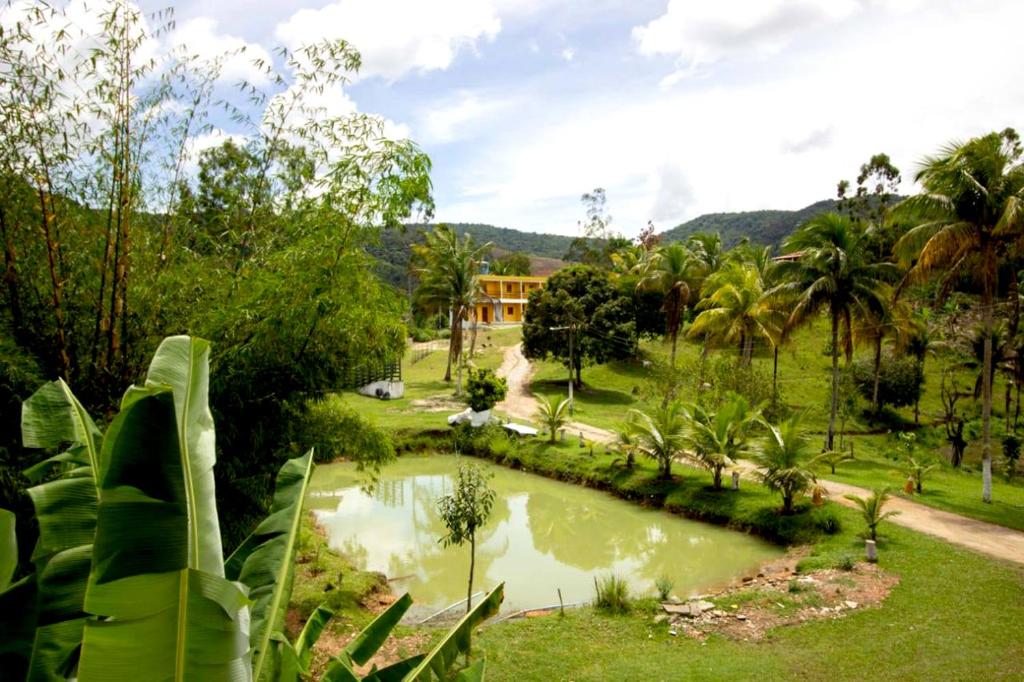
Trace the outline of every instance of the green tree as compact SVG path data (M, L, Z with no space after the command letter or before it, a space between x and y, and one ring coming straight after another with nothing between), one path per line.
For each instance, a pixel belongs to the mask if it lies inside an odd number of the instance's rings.
M490 263L490 272L495 275L512 276L529 276L531 273L531 265L529 256L523 252L515 251L499 258Z
M450 313L450 327L449 352L444 381L451 381L452 362L456 362L458 377L455 394L461 394L462 383L463 325L475 312L476 303L480 294L479 268L491 248L490 243L478 247L469 234L460 240L454 230L444 224L425 234L425 244L414 246L414 254L419 264L420 285L416 294L418 300Z
M802 425L802 414L797 413L779 425L769 425L769 435L752 457L753 462L759 467L759 477L768 488L781 494L783 499L783 514L793 513L795 497L809 489L816 481L816 477L809 467L808 458L809 443Z
M888 488L880 488L873 491L872 495L866 498L851 494L844 497L856 505L867 526L867 537L873 541L877 540L877 529L881 522L899 514L899 511L884 511L884 507L889 498Z
M916 224L896 243L895 252L912 265L907 276L912 282L939 272L944 286L965 271L974 273L981 285L979 309L985 334L983 357L982 420L983 500L990 503L992 496L991 410L992 406L993 348L992 342L993 310L998 287L998 268L1001 253L1007 244L1017 240L1024 225L1024 166L1019 136L1012 128L960 143L952 143L925 161L914 178L924 189L923 193L901 202L895 210L898 218Z
M753 265L745 265L733 262L728 264L705 280L703 292L704 297L695 308L700 311L690 327L688 334L695 337L704 337L721 343L734 344L739 348L740 363L746 367L751 363L755 339L773 346L780 335L786 319L783 312L776 307L776 298L767 294L760 271Z
M538 407L535 418L549 431L549 443L555 443L557 432L565 426L569 421L568 407L570 403L568 398L560 400L556 395L549 398L537 397Z
M632 301L618 292L612 285L608 273L593 266L575 265L558 271L549 278L545 288L531 292L523 323L523 353L529 359L559 358L568 367L577 387L582 385L582 366L585 361L598 364L634 356L637 349L636 326ZM572 352L572 366L570 366L570 339Z
M671 470L672 461L684 452L687 424L687 415L681 402L673 400L667 403L651 414L638 410L630 410L630 429L636 451L654 460L658 465L660 476L663 480L670 480L672 475Z
M439 541L446 547L453 545L460 546L468 541L470 545L470 562L466 605L467 613L471 610L476 550L476 532L488 521L496 494L488 485L489 476L476 466L460 464L453 486L452 494L444 496L437 501L440 516L449 532Z
M637 288L659 291L663 297L662 309L666 319L666 334L671 342L670 366L674 368L676 364L677 341L687 303L691 293L690 283L694 275L694 262L692 254L685 246L679 243L671 243L653 250L640 266L640 280Z
M697 405L690 407L686 442L693 454L703 466L712 472L714 488L720 491L722 484L722 473L724 469L752 452L751 433L756 424L760 422L760 411L751 407L743 396L734 395L712 414Z
M884 282L896 275L893 264L872 262L864 233L849 218L833 213L818 216L799 228L786 242L786 253L800 254L798 259L780 264L783 276L790 279L773 290L775 294L794 297L795 303L786 326L790 329L815 318L820 311L827 309L831 324L831 346L832 364L830 416L825 448L834 449L835 425L839 400L840 374L839 370L840 332L848 339L844 349L848 360L852 355L852 318L877 313L885 306Z

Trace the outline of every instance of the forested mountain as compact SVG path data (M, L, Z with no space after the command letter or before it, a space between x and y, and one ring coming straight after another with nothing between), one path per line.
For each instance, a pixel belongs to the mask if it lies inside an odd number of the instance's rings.
M795 211L773 210L705 214L677 226L660 234L664 241L681 241L698 232L720 232L725 247L731 247L746 237L755 243L767 245L777 245L798 226L815 216L825 212L837 210L838 201L831 199L816 202L804 208Z
M510 252L521 252L531 256L531 271L537 274L549 274L560 266L562 257L569 249L574 238L570 236L524 232L513 229L483 224L451 223L452 227L460 237L468 233L480 244L491 242L495 247L495 257ZM386 230L382 232L379 243L372 246L367 250L380 261L377 270L383 280L404 290L407 286L407 276L412 244L423 242L422 233L423 229L431 229L431 225L411 224L405 226L403 230Z

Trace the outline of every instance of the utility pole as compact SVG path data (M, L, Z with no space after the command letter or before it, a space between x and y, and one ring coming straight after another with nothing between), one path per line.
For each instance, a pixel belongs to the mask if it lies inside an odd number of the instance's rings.
M549 327L549 331L568 331L569 339L569 375L568 388L569 410L570 417L574 414L574 372L575 368L573 360L574 352L574 341L575 323L567 326Z

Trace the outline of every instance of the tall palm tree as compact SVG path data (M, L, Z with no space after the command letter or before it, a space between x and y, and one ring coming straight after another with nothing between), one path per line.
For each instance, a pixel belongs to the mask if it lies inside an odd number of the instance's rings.
M782 328L785 321L780 310L773 305L775 299L767 295L760 271L752 264L731 262L705 280L703 292L704 297L696 308L701 311L690 327L689 335L697 337L707 337L726 343L737 344L740 350L740 363L745 366L750 366L755 339L760 339L774 345L778 330Z
M1024 166L1020 138L1013 128L991 133L964 143L950 143L935 156L926 158L915 178L925 191L900 203L895 211L898 218L911 219L916 224L895 245L896 254L912 264L907 281L919 280L939 271L946 285L966 269L976 274L981 284L980 309L983 329L992 330L994 301L998 287L998 268L1001 252L1007 244L1018 239L1024 225ZM983 501L991 502L991 427L993 350L991 334L985 333L983 354L982 420L983 424Z
M676 365L677 340L686 306L691 292L690 281L693 275L694 260L689 250L683 245L677 242L658 247L640 266L640 278L637 289L655 290L661 292L664 297L663 310L666 315L666 333L671 341L670 365L674 369Z
M458 378L456 392L461 394L463 323L475 314L476 301L480 293L479 272L482 261L493 246L489 243L477 247L469 234L460 240L452 228L446 225L440 225L425 235L425 243L413 247L420 283L416 295L418 300L425 304L448 309L451 323L448 360L444 380L450 383L453 360L457 363Z
M683 452L687 424L686 413L680 402L673 400L662 406L653 415L637 410L630 410L630 426L636 451L657 461L661 478L667 480L671 478L671 465L673 460Z
M789 279L772 291L774 295L794 297L795 303L786 325L787 333L799 325L813 319L823 310L828 310L831 326L832 384L828 433L825 445L826 450L834 449L835 425L839 400L839 371L840 331L846 341L844 350L848 361L852 354L852 322L854 318L878 313L885 305L885 295L882 284L896 276L897 268L892 263L872 263L865 234L849 217L833 213L826 213L811 219L787 239L785 246L788 253L801 253L799 259L779 264L781 274Z

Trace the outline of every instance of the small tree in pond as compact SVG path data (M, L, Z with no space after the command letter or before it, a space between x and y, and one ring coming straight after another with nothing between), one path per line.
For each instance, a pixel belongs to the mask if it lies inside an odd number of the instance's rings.
M795 496L808 490L816 480L814 473L806 466L806 455L809 445L801 423L803 414L797 413L780 425L769 425L769 436L752 459L760 469L759 475L763 483L769 488L780 493L783 499L783 513L787 514L792 513Z
M889 497L887 488L875 489L870 497L864 498L852 494L844 496L856 505L866 523L868 529L866 534L872 541L877 540L877 527L883 521L899 514L899 511L889 511L883 513L883 509Z
M438 499L438 511L448 531L439 541L446 547L453 545L460 546L468 541L470 545L470 566L468 582L466 610L468 614L471 608L475 562L476 531L485 524L490 515L496 493L488 486L489 475L484 474L478 467L470 465L460 465L457 473L453 493Z

